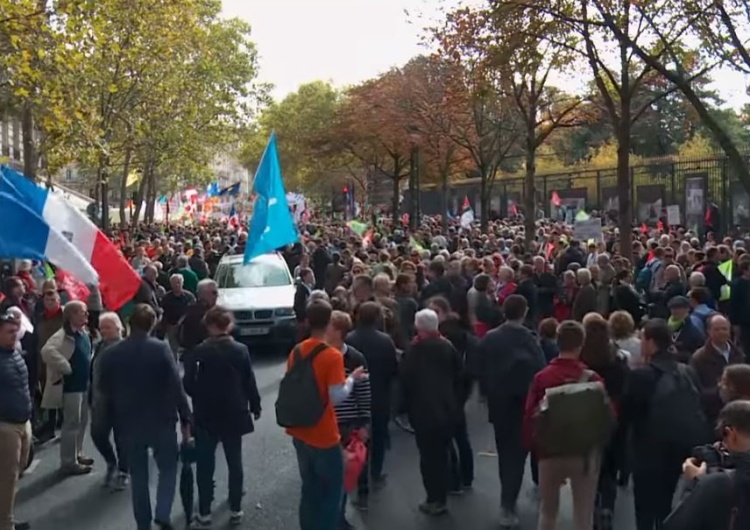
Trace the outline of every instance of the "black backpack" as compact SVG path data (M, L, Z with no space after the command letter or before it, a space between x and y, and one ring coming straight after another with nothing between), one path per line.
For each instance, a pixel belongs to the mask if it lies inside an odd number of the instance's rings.
M691 448L708 442L710 438L710 429L702 408L700 393L690 376L688 367L677 363L675 371L660 371L650 402L650 408L648 422L648 432L655 441L678 446Z
M282 379L279 388L277 400L275 404L277 424L285 428L298 428L313 427L318 423L324 412L327 405L327 400L322 399L320 393L314 369L313 362L316 356L328 348L327 344L319 344L306 357L302 358L299 345L295 347L292 353L293 357L293 363Z
M747 483L747 477L744 482L738 475L737 469L726 472L731 475L732 482L733 504L732 510L730 516L730 522L728 530L738 530L750 528L750 504L747 503L750 499L750 484Z

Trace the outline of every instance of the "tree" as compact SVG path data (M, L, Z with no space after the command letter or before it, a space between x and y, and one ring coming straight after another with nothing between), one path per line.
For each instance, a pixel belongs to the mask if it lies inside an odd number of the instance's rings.
M263 111L259 118L257 126L250 130L244 142L242 158L245 163L251 166L258 163L271 132L275 130L278 136L280 157L283 163L285 181L287 189L313 188L323 176L336 166L336 162L320 149L322 140L334 120L342 100L341 94L329 82L315 81L303 85L295 92L287 96L281 101L273 103Z
M452 64L450 103L455 107L456 118L448 134L454 142L468 153L480 178L481 225L484 230L488 228L491 191L499 169L513 151L519 148L519 138L522 133L522 124L513 108L512 95L507 92L508 80L503 78L507 71L496 67L491 60L491 49L483 44L487 13L469 8L462 8L448 14L442 27L432 28L432 36L439 48L439 54Z
M415 124L409 122L409 104L408 93L404 92L403 72L399 69L393 69L377 78L367 81L347 91L346 97L337 114L334 124L334 129L330 144L334 151L348 153L360 161L363 166L372 169L374 178L385 177L392 182L392 215L394 220L398 218L399 201L402 180L408 175L411 152L418 140Z
M449 182L454 173L465 173L469 168L469 153L449 136L456 125L458 117L451 92L453 85L451 81L456 66L437 57L419 56L404 66L402 80L405 84L403 90L408 99L408 120L416 133L419 149L425 156L426 163L424 167L429 174L435 174L441 186L443 228L447 228L448 194ZM422 182L429 179L421 178Z
M724 2L705 0L656 0L648 2L633 2L633 9L639 19L643 33L648 35L649 41L645 43L622 31L618 24L617 14L603 0L590 0L601 16L600 20L602 27L609 31L624 49L640 58L647 66L660 74L682 92L693 107L703 123L726 153L728 161L742 185L750 192L750 166L726 128L701 98L696 83L696 76L691 74L699 63L706 72L721 63L742 71L750 71L750 55L742 35L750 22L750 4L744 0L731 0ZM684 54L684 43L692 37L700 40L705 55Z

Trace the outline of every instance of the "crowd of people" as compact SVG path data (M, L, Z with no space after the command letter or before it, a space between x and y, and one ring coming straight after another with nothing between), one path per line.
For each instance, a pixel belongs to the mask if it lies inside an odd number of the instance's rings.
M464 407L470 399L484 402L495 435L499 482L499 524L505 528L519 527L517 503L527 468L539 493L539 530L556 529L561 485L571 483L575 530L612 530L618 489L632 483L637 530L750 529L750 370L745 354L750 348L750 240L700 235L676 227L634 231L631 252L621 253L617 231L606 229L601 241L577 241L572 225L541 219L530 244L518 220L494 220L486 231L424 216L418 230L380 219L365 240L341 222L312 219L299 243L280 250L298 284L294 301L298 335L276 403L277 421L293 439L302 482L299 521L301 530L352 528L346 517L347 504L366 509L372 491L385 487L390 423L414 435L425 492L420 511L436 518L449 510L448 498L473 489L474 455ZM143 282L132 303L114 312L103 307L93 285L88 300L77 300L51 280L36 279L33 264L23 261L3 281L0 327L0 530L21 530L29 524L13 520L14 491L35 444L44 444L60 432L60 472L70 476L90 473L95 460L82 452L87 431L106 465L106 487L131 491L137 529L171 528L170 516L178 480L191 480L195 466L199 509L182 499L192 528L211 528L216 448L221 442L227 462L231 523L243 521L242 440L263 412L247 345L233 339L234 315L218 303L218 286L212 279L222 255L243 252L247 235L223 224L192 226L144 225L116 237ZM345 455L354 440L366 443L368 458L353 487L344 489ZM149 449L160 472L154 510L149 490ZM681 474L689 481L683 500L673 503Z

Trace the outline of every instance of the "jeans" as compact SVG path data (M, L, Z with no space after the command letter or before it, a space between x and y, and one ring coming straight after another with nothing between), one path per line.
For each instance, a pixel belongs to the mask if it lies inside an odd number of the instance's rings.
M97 411L93 411L90 434L94 445L106 462L109 468L116 468L122 473L128 473L128 461L126 452L123 445L122 437L118 431L114 429L111 415ZM110 440L110 435L114 432L114 449Z
M449 472L450 446L453 435L452 430L428 429L415 428L415 437L420 456L420 469L428 503L446 504L449 482Z
M26 467L29 455L31 436L31 423L19 424L0 422L0 530L14 530L13 514L17 482L20 474Z
M375 479L379 479L383 474L384 460L387 449L389 436L388 431L390 418L386 415L381 415L375 414L371 420L371 435L370 448L371 450L369 462L370 468L370 475Z
M148 459L149 449L152 450L158 471L158 480L154 521L169 522L176 489L179 449L178 451L177 434L172 425L166 426L154 433L130 433L124 438L131 475L131 486L133 509L138 530L152 530L152 512L149 488L149 464Z
M474 468L473 451L470 440L465 417L458 425L451 444L450 449L451 479L451 490L458 491L463 487L472 485L474 478Z
M636 455L633 472L634 499L637 530L657 530L662 528L663 522L670 513L675 490L682 472L682 463L687 456L684 451L675 450L670 453L658 452L644 458L645 455Z
M83 392L63 393L63 420L60 438L60 458L62 467L71 467L77 465L77 458L82 452L83 441L88 423L88 407L87 394Z
M226 460L228 471L229 504L231 512L239 512L241 507L243 484L242 435L238 434L219 436L198 428L195 435L197 463L197 481L199 497L199 514L208 516L211 512L211 506L214 499L214 480L216 448L220 442L222 445Z
M521 424L513 425L507 423L494 426L495 437L498 460L499 475L501 486L501 508L515 512L517 501L522 485L528 451L523 444Z
M293 442L296 452L302 485L299 512L299 522L301 530L334 530L340 521L340 511L344 488L343 482L344 470L343 452L340 445L325 449L315 448L295 438Z

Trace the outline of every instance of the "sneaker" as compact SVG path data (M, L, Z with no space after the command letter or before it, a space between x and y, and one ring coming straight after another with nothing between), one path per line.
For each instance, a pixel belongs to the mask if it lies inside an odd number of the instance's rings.
M407 433L414 434L414 430L407 419L405 417L397 416L394 421L396 425Z
M31 527L30 523L23 521L25 522L14 522L14 527L13 525L14 530L29 530Z
M434 516L439 516L447 513L447 508L445 504L439 503L425 502L419 505L419 510L427 515Z
M78 464L82 465L83 466L93 466L94 462L94 459L87 457L83 455L78 455L77 460Z
M234 511L230 512L230 525L235 526L241 524L244 516L244 512L242 510L238 511Z
M204 530L212 528L212 519L210 514L208 515L196 515L195 517L189 526L190 530Z
M367 511L369 508L369 500L367 495L358 495L352 499L351 504L355 508L360 511Z
M160 530L174 530L174 526L170 522L158 521L154 521L154 522Z
M461 496L465 493L464 492L461 488L456 488L451 490L447 493L451 496Z
M520 522L519 518L515 512L501 507L500 519L499 523L502 528L515 528L519 526Z
M114 480L113 487L114 491L123 491L127 489L129 484L129 475L124 472L119 472Z
M60 468L61 473L65 476L76 476L85 475L91 473L92 467L79 464L73 464L71 465L67 465Z
M103 485L104 488L112 488L115 484L115 480L117 477L117 470L115 466L108 466L107 469Z

